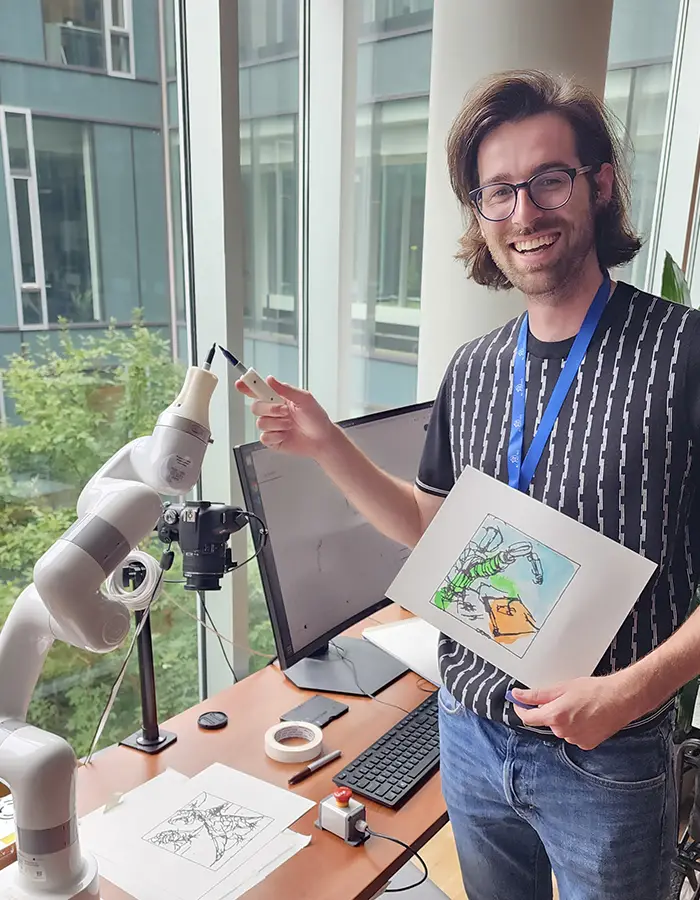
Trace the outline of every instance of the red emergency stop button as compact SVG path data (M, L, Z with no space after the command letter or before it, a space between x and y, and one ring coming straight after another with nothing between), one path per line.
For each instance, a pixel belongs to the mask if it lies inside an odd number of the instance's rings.
M338 807L348 807L352 794L352 790L347 787L340 787L333 794Z

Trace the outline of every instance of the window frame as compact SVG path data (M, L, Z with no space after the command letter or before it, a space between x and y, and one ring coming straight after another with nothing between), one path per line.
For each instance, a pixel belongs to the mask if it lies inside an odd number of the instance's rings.
M0 146L8 203L11 250L13 261L18 327L26 331L43 331L55 325L49 318L43 239L34 136L34 115L31 109L0 105ZM87 129L91 123L83 120L69 120L81 127L82 156L86 186L86 206L90 275L92 296L93 322L103 322L101 312L101 288L96 216L93 148L91 137ZM27 181L33 258L36 282L23 282L15 179ZM6 114L16 114L24 117L27 137L28 174L14 174L10 165ZM41 302L41 321L37 323L25 323L23 301L24 292L38 294ZM69 326L79 327L89 323L72 321Z
M0 140L6 189L7 193L11 248L13 261L18 323L23 330L45 330L48 326L48 311L44 268L43 249L34 142L32 110L25 108L1 105L0 110ZM30 217L30 223L35 274L35 282L23 282L15 179L27 180ZM28 167L28 175L17 175L12 172L9 156L9 144L6 119L7 114L16 114L24 117L27 137ZM39 294L41 302L42 321L38 323L25 323L24 318L23 295L25 291Z
M124 25L114 24L112 14L112 0L101 0L102 18L101 28L104 53L104 67L96 67L53 61L48 59L48 49L46 45L46 28L48 24L58 23L47 23L42 3L42 26L44 30L44 55L48 63L59 68L93 72L131 80L135 79L133 12L132 0L121 0L124 14ZM113 35L127 38L129 43L129 71L116 70L113 65L111 40Z
M135 68L132 0L121 0L124 14L124 26L114 24L112 14L112 0L103 0L103 27L105 46L105 60L107 74L114 77L130 79L135 79ZM112 53L112 36L127 37L129 44L129 72L114 69Z

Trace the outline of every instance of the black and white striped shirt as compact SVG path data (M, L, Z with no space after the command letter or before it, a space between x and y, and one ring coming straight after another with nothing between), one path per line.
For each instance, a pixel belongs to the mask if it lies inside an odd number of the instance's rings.
M602 675L626 667L657 647L685 620L700 570L700 505L696 501L698 455L693 446L700 434L700 313L636 290L620 281L616 287L560 413L529 488L529 495L658 563L657 571L595 670ZM422 491L446 496L467 464L508 484L507 451L510 432L513 358L522 317L459 348L445 373L433 410L417 481ZM443 634L439 644L440 671L445 686L465 706L480 715L512 725L523 725L504 695L517 681ZM528 335L527 398L523 456L542 415L574 339L548 344Z

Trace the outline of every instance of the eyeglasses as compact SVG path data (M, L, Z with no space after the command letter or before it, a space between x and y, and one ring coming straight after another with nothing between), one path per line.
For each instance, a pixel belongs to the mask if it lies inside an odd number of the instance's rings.
M564 206L569 200L573 191L574 180L577 175L597 170L597 166L588 166L549 170L532 176L529 180L515 184L507 183L495 183L481 187L469 192L469 196L479 212L485 219L492 221L502 221L508 218L514 213L517 202L518 190L525 188L532 203L542 210L552 210Z

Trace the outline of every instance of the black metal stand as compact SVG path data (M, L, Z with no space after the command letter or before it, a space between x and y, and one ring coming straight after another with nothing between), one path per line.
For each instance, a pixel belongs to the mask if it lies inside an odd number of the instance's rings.
M142 713L142 729L119 742L120 744L150 754L159 753L177 740L177 735L160 729L158 723L151 625L149 616L137 639L137 644ZM139 627L145 614L144 610L135 612L136 626Z

